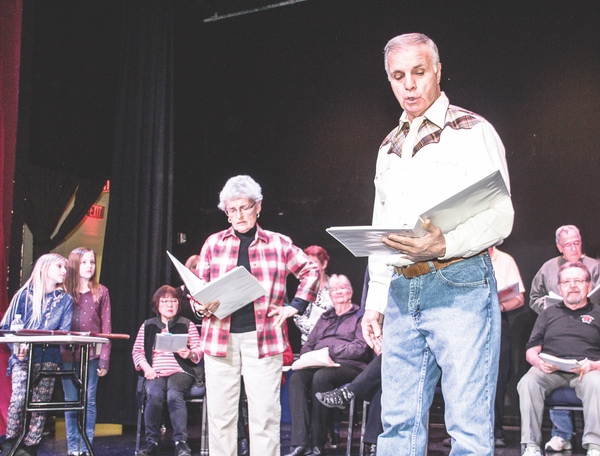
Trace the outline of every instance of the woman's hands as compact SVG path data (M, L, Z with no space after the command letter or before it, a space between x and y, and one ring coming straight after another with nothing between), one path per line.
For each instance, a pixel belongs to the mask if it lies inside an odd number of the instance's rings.
M267 316L270 317L275 317L274 326L278 327L282 326L286 319L298 313L297 309L291 306L278 306L272 305L268 307L270 310Z
M211 317L214 312L218 309L220 305L220 301L218 300L211 301L203 304L193 298L193 297L189 296L192 307L197 314L203 317Z

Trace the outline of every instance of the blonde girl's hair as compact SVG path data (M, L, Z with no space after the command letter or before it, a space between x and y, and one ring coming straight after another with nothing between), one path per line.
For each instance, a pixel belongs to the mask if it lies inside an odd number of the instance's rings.
M71 251L68 258L67 275L66 274L65 285L66 291L72 296L75 304L79 305L81 295L80 288L80 267L83 255L91 251L94 255L94 260L96 259L96 255L93 250L85 247L78 247ZM93 273L95 274L91 277L88 285L93 296L94 302L99 302L100 298L100 286L96 278L96 272Z
M48 271L51 264L58 262L63 262L66 266L67 261L63 256L55 253L49 253L41 256L36 262L29 278L19 290L15 294L12 299L8 309L0 323L3 326L12 321L17 311L18 303L22 294L26 292L29 296L25 299L25 306L31 306L31 318L27 325L30 328L37 328L41 322L43 303L46 288L49 283L48 276Z

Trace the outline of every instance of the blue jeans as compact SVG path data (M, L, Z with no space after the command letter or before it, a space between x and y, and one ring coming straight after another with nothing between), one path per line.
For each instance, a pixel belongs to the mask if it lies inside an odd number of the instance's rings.
M194 382L194 377L186 373L175 373L167 377L159 377L145 382L146 394L146 403L144 415L145 422L146 440L148 442L158 443L160 439L160 428L164 402L166 400L170 418L173 429L173 441L187 441L187 407L185 401L185 396Z
M379 456L396 456L400 448L403 455L424 455L427 441L427 417L438 381L442 374L442 390L446 404L445 419L447 429L453 440L450 455L492 456L494 447L494 403L500 343L500 315L496 284L489 255L485 253L453 264L437 271L409 279L394 273L391 283L383 330L382 389L382 419L384 431L379 437L377 451Z
M99 362L98 358L89 360L88 373L87 406L86 417L86 434L91 444L93 442L97 411L96 404L96 396L98 380L98 375L97 371ZM87 451L85 444L79 432L77 424L77 411L65 412L65 420L68 450L68 453L83 451ZM65 399L67 401L76 401L78 397L78 389L70 378L63 377L62 382ZM79 372L80 367L80 362L63 362L63 370L69 370L74 369Z
M550 418L553 424L551 435L554 436L558 436L562 438L566 441L570 441L573 433L573 429L572 416L571 411L567 410L550 410Z

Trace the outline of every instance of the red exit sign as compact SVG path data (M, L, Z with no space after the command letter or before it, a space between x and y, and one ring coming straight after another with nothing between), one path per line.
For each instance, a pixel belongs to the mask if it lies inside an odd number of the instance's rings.
M87 214L88 217L98 219L103 219L104 217L104 206L93 204L90 208Z

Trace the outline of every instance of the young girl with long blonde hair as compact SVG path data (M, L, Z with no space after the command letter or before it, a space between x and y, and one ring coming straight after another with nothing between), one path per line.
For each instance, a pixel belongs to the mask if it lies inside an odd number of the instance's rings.
M72 299L61 286L65 279L67 262L61 255L50 253L41 256L36 262L30 277L14 296L0 324L3 330L8 330L16 315L20 314L26 329L67 331L71 329ZM23 428L25 415L25 392L28 370L28 357L33 355L33 368L32 373L36 378L41 370L58 370L61 358L59 346L36 347L31 355L21 344L21 349L10 356L7 375L11 375L12 393L7 415L6 439L2 444L3 454L8 454ZM44 412L33 412L27 433L20 447L21 454L36 455L42 436L46 416ZM54 377L44 377L33 387L32 398L33 402L50 402L55 382Z

